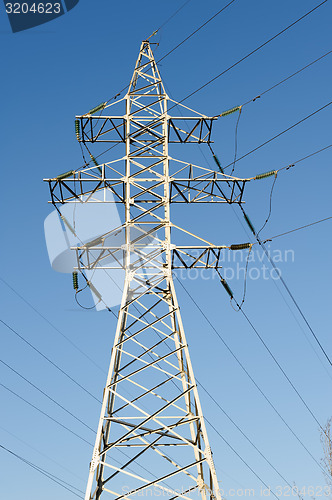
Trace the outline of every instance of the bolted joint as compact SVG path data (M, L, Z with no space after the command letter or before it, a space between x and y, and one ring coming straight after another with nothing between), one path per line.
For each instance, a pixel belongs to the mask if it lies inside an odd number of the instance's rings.
M203 491L204 490L206 486L204 482L204 481L201 476L198 476L197 479L196 479L199 491Z
M212 453L211 447L209 446L207 446L205 450L205 453L206 459L209 465L210 469L212 473L216 474L216 472L213 458Z
M177 245L169 243L165 241L164 241L162 242L161 243L162 249L167 251L168 250L173 250L177 247L175 246Z
M94 450L92 459L90 463L90 472L94 472L99 464L99 457L98 450Z

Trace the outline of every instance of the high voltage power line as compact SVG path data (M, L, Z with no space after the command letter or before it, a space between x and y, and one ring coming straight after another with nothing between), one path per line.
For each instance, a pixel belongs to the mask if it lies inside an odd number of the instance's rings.
M0 359L0 363L1 363L14 373L21 378L35 389L42 394L51 401L76 420L91 431L94 432L96 431L89 426L87 424L65 407L54 399L47 393L41 389L24 376L7 363L4 361Z
M235 2L237 0L232 0L222 8L211 17L205 22L198 27L197 29L192 32L183 40L172 49L159 59L157 60L157 64L159 63L167 57L173 52L177 49L194 35L214 19L225 10Z
M90 431L94 432L94 429L93 429L78 417L65 407L57 401L47 393L41 389L20 373L7 363L0 359L0 363L1 363L46 397L72 417L78 421L83 425ZM261 451L254 444L234 421L221 406L212 396L209 392L197 378L198 383L206 393L218 407L223 413L232 423L237 429L262 457L268 464L279 476L283 480L289 485L290 484L275 467L271 463ZM3 385L4 388L11 392L26 403L31 406L40 411L40 409L26 400L22 398L18 394L11 390L6 386ZM44 411L42 413L63 427L63 425ZM67 427L65 429L72 433L77 437L81 437L73 432ZM212 425L210 421L208 425Z
M235 160L223 167L224 170L232 166L236 163L250 155L271 142L282 135L293 129L300 124L314 116L318 113L330 106L332 103L332 101L329 102L323 106L317 109L294 124L290 126L271 138L266 141Z
M4 432L22 443L27 447L42 456L44 461L45 458L51 462L71 475L74 476L81 481L83 481L82 477L76 474L73 470L66 467L65 467L63 463L60 463L55 460L49 456L21 438L7 429L1 426L0 425L0 430L4 431Z
M13 333L25 343L32 349L45 359L45 360L53 366L76 385L82 389L82 390L88 394L95 400L100 404L100 400L97 398L78 382L72 377L64 370L58 366L58 365L45 355L37 348L34 345L28 341L14 329L3 320L0 317L0 322L8 329Z
M272 280L282 298L289 310L300 329L304 335L309 344L316 356L329 377L332 378L332 376L314 348L309 339L303 327L299 321L293 310L290 306L279 288L276 280ZM280 170L287 169L293 166L297 163L306 159L327 149L332 146L330 145L319 150L304 157L290 165L286 167L281 168ZM233 210L234 214L249 238L252 239L247 229L243 224L242 221L237 214L235 210ZM326 219L322 219L311 224L291 230L290 232L294 232L306 227L317 224L326 220L330 220L327 217ZM273 239L273 238L266 238L263 243ZM256 243L252 243L252 245L256 245L260 243L256 239ZM284 233L288 235L288 232ZM283 233L279 236L283 236Z
M85 352L74 342L58 328L47 318L35 307L5 280L0 275L0 280L27 305L53 329L60 335L76 350L92 363L96 367L104 373L107 372L102 368Z
M217 434L225 443L238 457L251 471L259 481L261 481L263 485L267 488L268 488L268 486L265 482L250 466L243 458L242 456L237 453L237 452L229 442L224 438L216 427L206 418L204 419L207 421ZM271 490L272 495L276 498L280 498L272 491Z
M179 102L181 103L226 73L262 48L266 45L289 29L308 16L328 1L329 0L325 0L319 4L282 30L242 58L234 63L228 68L184 98ZM244 103L242 106L246 105L270 91L285 82L330 54L332 51L328 51L328 52L316 59L280 81L276 84L262 92L254 98ZM164 59L174 51L188 39L219 14L233 2L230 2L196 30L191 33L188 37L181 42L169 52L161 58L158 62ZM118 97L123 91L127 89L126 85L113 97L108 100L105 104L109 104L114 99ZM117 143L96 156L95 157L96 159L117 146ZM104 108L101 113L102 114L105 108Z
M57 424L87 444L92 447L93 444L63 424L53 417L48 413L42 410L37 406L32 403L14 391L4 384L0 382L0 386L1 386L9 392L25 403ZM71 414L75 419L80 421L86 427L94 433L95 431L90 427L86 424L81 421L78 417L74 415L48 395L42 391L20 374L16 371L15 371L19 376L25 379L25 381L34 386L38 391L42 393L65 411ZM117 450L128 458L130 457L127 454L121 450ZM148 470L140 464L137 465L146 471ZM119 464L121 463L113 457L113 461Z
M329 363L331 367L332 365L331 360L314 331L303 312L293 294L289 288L284 278L280 275L280 280L287 292L299 313L306 324L311 333L322 352ZM266 249L266 248L263 242L260 242L261 247L262 247L265 254L273 268L276 269L275 263L274 263Z
M259 454L269 465L279 476L288 486L292 487L288 480L284 478L284 477L266 457L257 447L249 437L243 431L229 415L218 402L204 386L201 382L197 381L199 386L202 387L203 391L207 393L207 394L226 417L235 427L241 434ZM211 425L210 421L209 424Z
M308 16L310 15L319 8L325 4L329 0L325 0L319 4L312 9L307 12L302 16L272 37L270 38L243 57L224 70L201 86L180 100L179 103L183 102L197 93L201 90L206 87L245 60L260 50L268 44L275 39Z
M326 57L332 53L332 49L318 58L310 62L295 72L289 75L283 79L262 92L261 92L253 98L243 104L242 103L242 107L247 105L250 103L255 101L260 98L267 93L299 74L306 69L312 66L312 65Z
M167 57L199 31L214 19L237 0L232 0L218 11L211 17L197 28L196 30L192 31L189 35L166 54L157 60L157 64L163 60ZM158 29L153 32L153 36L172 19L191 0L188 0L161 25ZM127 89L127 86L125 86L113 97L109 99L106 103L107 104L118 97L123 91Z
M292 434L318 466L322 472L325 472L319 463L312 454L295 432L289 425L277 409L263 391L258 385L248 371L234 353L217 329L206 315L203 310L198 303L187 289L180 280L177 280L180 285L193 303L200 313L208 323L212 330L217 336L224 346L251 381L263 397L289 430Z
M332 216L330 216L313 222L293 229L270 237L263 241L263 243L267 243L265 242L268 241L287 235L298 231L315 225L332 219Z
M71 484L58 477L44 469L21 456L14 452L8 448L1 444L0 443L0 448L18 459L42 474L52 481L56 483L60 486L79 498L83 498L82 496L77 494L73 489L80 492L80 493L84 494L83 490L80 490Z
M284 278L279 274L279 278L283 286L287 292L296 308L297 309L308 328L315 340L320 349L331 366L332 366L331 360L314 331L303 312L293 294L289 288ZM250 228L256 240L263 250L264 253L273 268L277 271L277 267L271 258L264 244L260 239L256 232L254 226L250 223ZM247 215L242 206L240 208L245 217L246 221L250 220Z
M310 15L329 0L325 0L315 7L304 14L275 35L257 47L252 51L242 58L234 63L229 67L212 79L207 82L197 89L182 99L180 103L187 99L198 92L223 75L242 62L265 46L302 20ZM191 32L188 36L156 62L158 63L167 57L183 44L201 29L235 1L233 0L216 13L207 21L200 25L199 28ZM298 71L264 92L259 94L262 95L290 78L329 54L330 52L317 59ZM124 86L116 95L117 96L121 94L128 86ZM108 103L112 101L115 97L111 97L107 102ZM252 101L248 101L246 104Z
M156 31L157 32L165 26L172 19L192 0L186 0L179 8L164 21L159 27Z
M251 99L238 107L241 113L242 107L254 101L277 87L303 71L332 53L332 51L330 50L318 58L317 58L295 72L289 75L288 76L262 92L254 98ZM296 126L301 123L315 114L315 113L307 117L303 120L295 124L288 129L283 131L280 135L284 134ZM95 156L96 159L105 154L111 150L119 144L115 144L109 148L99 154ZM224 169L233 166L233 169L236 162L241 160L244 157L237 159L235 158L232 162L225 167L223 167ZM270 139L266 144L276 139L279 135ZM85 166L89 164L84 157L83 151L82 149L83 158L85 162ZM259 146L258 149L264 146L265 144ZM121 92L127 88L128 87L124 87ZM251 151L247 154L250 154L254 151ZM319 109L317 112L321 111ZM89 152L86 145L85 146ZM238 121L237 124L238 127Z
M91 446L93 444L89 442L84 438L76 433L53 417L48 413L42 410L37 406L33 404L2 383L0 383L1 386L27 404L35 409L72 434ZM58 402L30 381L16 370L0 359L0 362L23 379L37 390L70 415L81 423L92 432L94 432L94 430L79 418ZM219 408L227 417L239 431L254 448L278 475L289 485L291 485L272 464L266 457L254 444L228 414L222 408L204 387L200 382L199 384L203 389L211 398L215 402ZM262 480L240 455L225 439L220 433L219 431L216 431L218 434L231 449L253 473L258 479ZM206 420L215 431L216 429L211 422ZM118 461L114 459L116 463Z

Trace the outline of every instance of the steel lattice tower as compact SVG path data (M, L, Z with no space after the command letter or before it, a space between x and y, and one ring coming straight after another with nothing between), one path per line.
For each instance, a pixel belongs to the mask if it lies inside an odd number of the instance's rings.
M176 498L189 499L195 493L203 498L220 499L218 482L174 286L172 273L173 269L185 268L220 269L222 246L216 246L172 224L170 217L170 203L241 203L246 181L170 158L168 151L168 143L209 143L213 120L183 106L189 116L170 118L168 108L177 105L166 94L149 42L143 41L128 92L123 100L126 107L125 114L120 116L95 115L94 110L77 118L81 143L124 142L126 149L125 157L120 160L70 172L55 179L48 179L53 204L61 209L61 204L80 201L93 203L95 192L110 191L116 202L125 206L125 243L117 247L112 242L113 231L76 248L79 271L95 269L125 269L125 282L95 444L90 468L85 500L113 498L119 500L145 494L168 495L172 500ZM195 243L189 246L178 246L171 243L171 229L183 233Z

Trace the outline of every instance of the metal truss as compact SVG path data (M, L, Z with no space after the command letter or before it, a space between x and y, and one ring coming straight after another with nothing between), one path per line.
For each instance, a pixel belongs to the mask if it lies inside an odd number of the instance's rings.
M191 164L186 164L177 160L171 160L170 163L180 164L181 168L169 177L169 203L242 203L245 186L251 179L242 179L230 176ZM93 195L103 189L109 190L114 196L114 203L125 203L125 189L127 180L123 177L123 173L116 171L113 162L72 172L65 179L45 179L49 184L52 204L60 204L81 201L82 196L89 195L88 202L100 202L100 199L96 200ZM133 193L133 199L140 197L140 202L149 203L156 195L154 190L162 185L163 181L156 178L154 184L151 184L151 177L139 177L139 182L134 175L129 180L133 189L137 188L136 194Z
M108 246L107 239L112 239L112 232L86 244L78 247L72 247L76 252L78 265L76 269L81 271L90 270L125 269L126 246ZM171 258L171 269L222 269L223 251L230 248L226 246L204 245L179 246L172 244L169 247ZM131 267L137 270L144 268L144 272L165 266L165 261L164 254L166 250L166 243L157 241L153 244L147 244L144 242L149 235L142 229L142 235L143 243L140 243L139 238L131 242L130 248L131 258ZM116 232L120 232L121 228L118 228Z
M122 116L104 116L106 115L93 116L89 114L75 117L80 121L80 128L82 132L80 142L85 143L94 143L98 142L113 143L126 142L126 117ZM202 116L198 117L188 116L190 117L173 117L168 120L168 143L211 143L212 122L217 118L214 117L210 118ZM137 128L131 134L129 139L133 142L140 141L141 143L150 142L150 138L146 139L142 136L147 132L154 138L155 142L163 140L163 136L158 132L158 119L154 120L152 117L145 120L145 126L142 131L142 120L135 121L135 111L132 114L132 125ZM151 105L159 103L160 94L154 94L155 102ZM189 121L191 125L189 130L184 130ZM141 94L143 98L147 94ZM154 95L149 93L150 97ZM135 93L135 96L140 96Z
M185 108L193 114L184 118L170 117L168 113L170 100L166 94L149 42L143 41L128 92L122 101L125 106L125 115L105 116L108 106L96 117L92 113L80 116L82 142L124 142L126 149L124 158L95 166L68 172L53 179L46 179L50 186L51 202L60 210L63 203L106 203L111 198L99 195L110 190L113 201L124 206L124 244L112 244L113 231L76 248L78 269L125 269L125 283L94 449L90 468L85 500L114 499L132 499L135 495L168 496L172 500L179 498L188 499L194 494L204 499L221 499L218 482L172 277L172 270L182 268L219 269L224 246L216 246L186 231L186 242L190 236L196 240L193 246L171 244L171 231L182 230L170 221L170 207L172 203L241 203L245 184L251 179L240 179L171 158L168 152L168 143L210 142L213 119Z

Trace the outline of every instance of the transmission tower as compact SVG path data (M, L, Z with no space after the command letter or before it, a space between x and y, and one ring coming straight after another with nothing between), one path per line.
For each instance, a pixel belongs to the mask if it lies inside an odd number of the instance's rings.
M87 270L101 272L125 269L124 286L94 449L91 462L85 500L112 498L118 500L132 498L136 495L167 495L171 499L179 498L188 499L194 494L203 499L221 499L217 477L173 282L173 269L220 269L224 246L216 246L173 224L170 217L171 203L241 203L246 180L237 178L171 158L168 149L170 143L210 143L214 117L210 118L184 106L187 116L170 117L167 110L180 105L167 97L149 42L143 41L126 97L110 105L106 103L76 118L76 131L80 142L85 145L101 142L125 144L125 156L119 160L100 164L90 155L95 164L48 179L52 202L60 212L63 203L101 203L100 193L111 193L113 202L124 206L125 222L122 227L125 237L121 246L114 243L119 227L94 240L76 247L77 269L84 274ZM171 230L183 235L193 244L180 246L171 243ZM122 103L126 113L115 116L106 115L103 111L114 105L118 106ZM94 293L102 300L102 295L88 281ZM232 293L224 281L227 292Z

